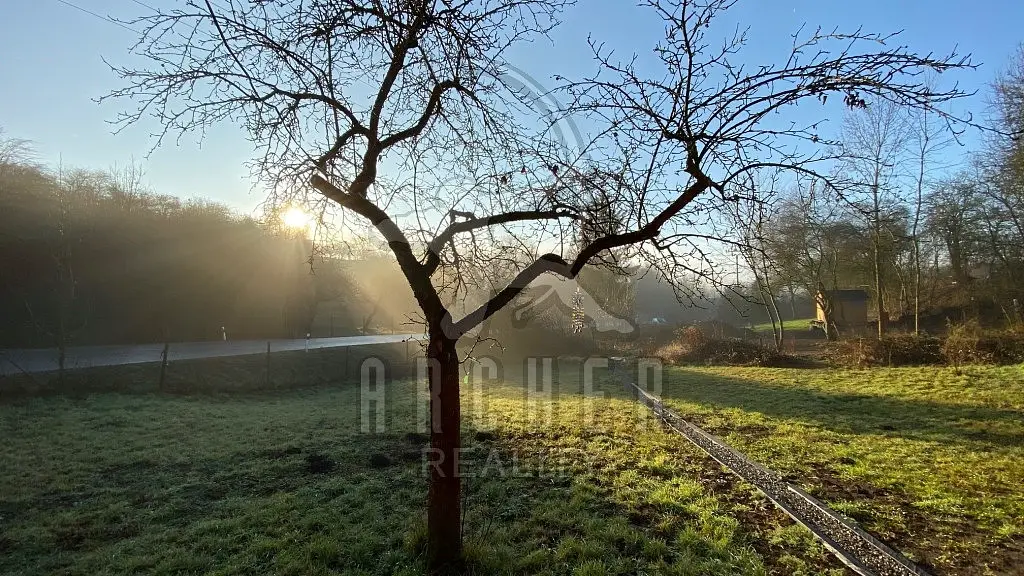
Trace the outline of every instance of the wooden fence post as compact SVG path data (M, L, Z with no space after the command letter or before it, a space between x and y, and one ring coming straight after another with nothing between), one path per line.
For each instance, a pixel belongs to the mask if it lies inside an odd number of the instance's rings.
M349 378L349 366L350 352L351 346L347 346L343 349L345 350L344 366L342 378L342 383L346 383Z
M161 355L161 366L159 375L158 390L164 391L166 371L168 363L169 349L169 343L165 342Z
M268 340L267 347L265 363L265 373L266 383L267 387L270 387L271 381L271 344Z
M405 339L406 357L406 370L408 377L413 377L414 379L417 375L416 368L417 370L416 361L418 357L411 348L411 339Z

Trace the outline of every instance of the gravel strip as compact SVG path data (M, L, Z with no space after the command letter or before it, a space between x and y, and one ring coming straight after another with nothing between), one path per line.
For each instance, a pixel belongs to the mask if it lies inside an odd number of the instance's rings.
M797 522L808 528L834 554L846 565L859 574L866 576L930 576L926 572L897 551L893 550L857 526L855 522L840 515L799 488L784 481L779 474L765 468L665 407L660 400L650 395L633 384L627 384L627 391L632 393L670 427L684 436L742 479L752 484Z

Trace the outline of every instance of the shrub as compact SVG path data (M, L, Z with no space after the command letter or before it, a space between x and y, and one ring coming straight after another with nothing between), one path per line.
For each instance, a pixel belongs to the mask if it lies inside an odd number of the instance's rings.
M719 339L710 337L698 327L690 326L678 331L676 339L658 349L654 355L671 364L708 365L737 365L774 366L778 367L799 365L803 364L799 359L778 353L755 343L736 338Z
M1024 330L1016 329L994 330L984 330L975 320L961 325L952 326L942 348L946 362L953 366L958 367L967 364L1011 364L1024 362Z
M663 347L675 341L677 334L678 327L674 325L662 324L658 325L640 325L631 333L606 332L597 334L599 348L605 354L625 356L651 356Z
M677 335L677 341L686 352L692 352L705 347L712 339L707 336L701 329L696 326L688 326L679 331Z
M995 363L1002 364L1009 364L1024 363L1024 329L1018 329L1000 331L994 334L991 333L978 344L988 351Z
M948 335L942 345L942 353L947 363L958 368L965 364L985 364L990 363L992 359L979 347L982 337L980 325L974 321L958 325L951 326Z
M942 363L943 359L940 340L934 337L909 334L896 334L880 338L862 338L828 343L826 350L828 358L832 363L849 367L886 366L923 365Z
M894 334L880 338L860 338L829 343L827 349L829 359L835 363L844 366L862 367L867 366L916 366L942 363L941 341L936 337L910 334Z
M828 343L825 354L833 364L850 367L932 365L948 364L957 367L967 364L1008 364L1024 362L1024 330L985 330L975 322L951 326L947 335L943 338L932 336L908 334L893 334L879 338L864 338Z

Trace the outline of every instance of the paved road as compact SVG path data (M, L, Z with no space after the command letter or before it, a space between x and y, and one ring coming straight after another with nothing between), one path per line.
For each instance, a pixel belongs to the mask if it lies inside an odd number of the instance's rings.
M72 369L157 362L161 360L163 344L96 346L72 347L66 350L65 369ZM250 340L246 341L218 341L173 343L169 345L168 361L237 356L266 353L268 340ZM309 349L332 348L398 343L421 338L418 334L400 334L326 338L279 340L269 340L271 352L294 351ZM41 349L0 350L0 375L56 371L59 367L57 348Z

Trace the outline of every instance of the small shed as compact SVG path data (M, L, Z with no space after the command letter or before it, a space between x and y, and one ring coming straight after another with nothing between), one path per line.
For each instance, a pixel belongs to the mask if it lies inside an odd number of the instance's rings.
M865 290L857 289L841 289L821 292L817 300L817 320L824 325L829 319L838 329L855 329L865 327L868 322L868 303L869 295ZM831 306L831 315L829 318L826 306Z

